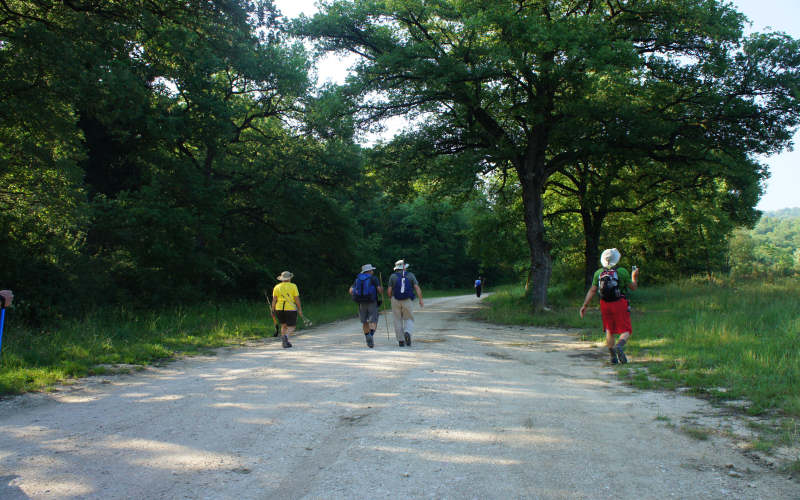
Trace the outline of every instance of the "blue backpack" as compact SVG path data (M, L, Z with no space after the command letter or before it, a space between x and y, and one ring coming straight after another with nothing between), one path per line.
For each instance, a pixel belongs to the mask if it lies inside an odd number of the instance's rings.
M411 299L415 299L413 285L410 279L402 273L396 273L396 279L392 291L392 297L398 300Z
M373 276L366 273L359 273L353 285L353 300L356 302L372 302L377 300L377 290L373 282Z

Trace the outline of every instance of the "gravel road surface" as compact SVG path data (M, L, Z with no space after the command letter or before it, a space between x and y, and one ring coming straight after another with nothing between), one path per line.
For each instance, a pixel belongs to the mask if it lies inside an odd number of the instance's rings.
M316 327L293 339L294 348L286 350L272 339L243 347L219 350L217 355L188 358L133 374L90 378L47 394L32 394L0 401L0 499L345 499L416 498L491 499L800 498L800 485L746 457L720 434L701 441L680 431L686 419L714 412L704 401L671 393L637 391L619 382L600 348L563 331L523 327L505 327L470 321L469 314L480 302L473 296L429 300L425 309L417 312L417 332L409 349L388 341L383 317L373 350L366 347L357 319Z

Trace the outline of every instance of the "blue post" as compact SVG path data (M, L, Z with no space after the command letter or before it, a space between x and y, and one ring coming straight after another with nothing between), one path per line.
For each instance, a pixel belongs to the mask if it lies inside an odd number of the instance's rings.
M2 336L4 324L5 314L5 308L2 308L1 312L0 313L0 353L2 350Z

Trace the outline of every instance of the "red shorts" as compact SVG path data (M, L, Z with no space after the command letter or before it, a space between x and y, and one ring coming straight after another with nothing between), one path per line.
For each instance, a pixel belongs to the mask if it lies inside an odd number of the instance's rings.
M604 331L617 335L628 332L632 333L630 314L628 307L628 301L623 298L612 302L600 301L600 307Z

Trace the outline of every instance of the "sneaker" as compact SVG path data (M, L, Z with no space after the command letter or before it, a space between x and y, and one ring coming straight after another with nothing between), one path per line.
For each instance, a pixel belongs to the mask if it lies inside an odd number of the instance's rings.
M374 348L374 346L373 335L369 334L367 334L366 336L365 334L367 346L370 348Z
M404 336L406 346L411 346L411 337L409 333L405 331Z
M405 345L404 341L400 341L398 342L400 347L406 346Z
M283 348L288 348L292 347L292 345L289 341L287 336L285 334L282 338L282 344Z
M624 364L628 363L628 361L623 349L617 348L615 348L617 359L618 357L619 363Z

